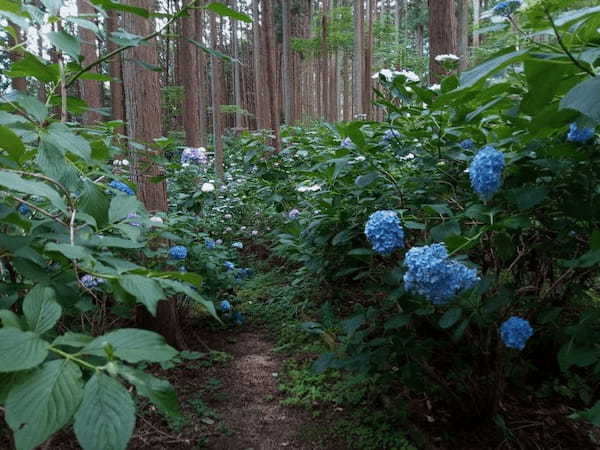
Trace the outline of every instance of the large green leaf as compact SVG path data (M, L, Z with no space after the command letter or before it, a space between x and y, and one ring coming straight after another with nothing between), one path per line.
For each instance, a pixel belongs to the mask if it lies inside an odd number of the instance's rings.
M110 223L114 223L119 221L125 218L129 213L133 213L137 212L140 208L140 203L135 196L131 196L117 195L112 200L110 204L109 211L109 219Z
M230 17L230 18L248 23L252 23L252 19L247 15L234 10L222 3L217 2L213 2L208 4L205 8L218 14L224 17Z
M135 14L145 18L147 18L150 16L150 12L146 9L139 7L132 6L118 2L115 2L111 0L91 0L91 3L100 6L106 10L113 10L127 12Z
M29 331L25 332L12 327L0 329L0 372L11 372L33 368L44 361L48 353L49 344L34 333Z
M188 285L175 280L167 279L158 279L159 282L163 287L172 289L176 292L183 293L191 298L207 310L212 316L218 320L220 320L218 316L214 307L214 303L203 298L197 291L193 289Z
M166 343L163 337L156 333L150 331L138 329L120 329L96 338L82 349L80 353L91 355L102 356L106 355L105 348L110 345L115 356L130 363L137 363L142 361L157 362L161 362L168 361L176 355L177 351Z
M521 60L523 56L530 50L528 48L516 51L506 53L491 59L477 66L470 70L463 72L460 77L460 84L459 89L466 89L508 65L512 64Z
M118 365L118 372L124 379L135 386L138 394L148 398L161 412L167 416L180 416L181 412L179 403L174 389L168 381L159 379L138 369L123 365Z
M449 328L456 324L461 317L462 313L462 308L458 307L454 307L445 312L442 316L439 321L439 326L444 329Z
M560 104L561 109L570 109L578 111L588 116L597 122L600 122L600 76L589 78L573 87L561 101Z
M101 373L95 373L85 386L83 399L75 417L74 430L80 445L86 450L125 450L135 425L135 405L128 391L116 380Z
M45 133L42 134L42 140L63 151L67 151L87 161L91 160L91 148L89 142L85 139L72 132L65 124L59 123L54 123L49 126Z
M8 152L10 158L16 162L18 162L25 151L25 148L21 140L13 131L6 127L0 125L0 147Z
M9 393L6 402L6 421L13 431L17 450L27 450L35 448L68 423L80 403L83 392L83 386L80 369L77 365L67 360L61 359L48 362L39 368L25 375Z
M43 122L48 116L48 109L46 105L40 101L35 97L27 95L21 94L18 97L17 102L27 113L30 116L39 122Z
M108 222L108 211L110 203L107 194L102 189L92 182L86 179L83 190L78 203L80 211L84 212L94 217L99 227L104 227Z
M166 297L158 282L150 278L139 275L124 275L119 279L119 283L123 288L126 291L136 297L139 302L145 305L148 310L152 315L156 315L157 303Z
M68 34L63 31L58 31L54 32L47 32L45 36L54 46L62 52L72 57L77 61L79 57L81 52L81 46L79 41L72 36Z
M57 191L42 182L33 181L24 179L21 175L9 172L5 172L0 169L0 185L12 190L26 194L35 195L47 198L52 204L63 212L67 211L66 205Z
M47 65L35 55L29 52L24 52L23 57L13 63L10 69L6 74L7 76L19 78L28 77L34 77L43 82L57 82L59 78L59 74L55 65Z
M30 330L40 335L51 329L56 323L60 317L62 312L62 308L57 302L55 292L51 287L38 285L31 290L25 298L23 305L23 311Z

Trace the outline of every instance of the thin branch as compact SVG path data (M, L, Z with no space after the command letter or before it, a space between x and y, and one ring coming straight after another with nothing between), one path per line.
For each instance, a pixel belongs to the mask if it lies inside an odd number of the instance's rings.
M68 227L67 223L66 223L59 218L59 216L54 215L49 212L22 198L11 194L7 194L7 195L20 203L24 204L30 208L55 221L66 227Z

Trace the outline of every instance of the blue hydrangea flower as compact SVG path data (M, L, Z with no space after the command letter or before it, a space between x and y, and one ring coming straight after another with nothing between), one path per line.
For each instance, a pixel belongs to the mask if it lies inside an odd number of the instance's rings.
M522 0L509 0L505 1L502 1L495 5L492 12L496 15L507 17L519 9L522 3Z
M444 244L435 243L429 246L417 247L412 248L406 255L404 264L408 269L404 276L404 284L407 291L424 296L435 305L448 303L459 292L472 288L479 280L476 271L448 258L447 250Z
M576 123L571 123L570 126L569 131L567 135L567 141L576 143L580 143L582 144L588 141L593 138L594 134L594 129L586 127L579 129Z
M505 166L504 157L503 153L490 146L486 146L477 153L473 159L469 168L469 174L472 187L482 200L486 201L492 198L494 194L498 191L502 183L502 173Z
M300 212L299 210L294 208L288 212L288 218L292 220L297 218L300 214Z
M245 318L243 314L237 311L234 311L231 317L235 324L240 325L242 325L245 320Z
M238 241L239 242L233 242L231 246L238 249L243 249L243 243Z
M27 215L31 213L31 210L26 204L22 203L18 205L18 212L22 215Z
M246 279L251 277L253 274L253 270L249 268L243 268L239 269L234 278L238 281L242 281Z
M383 142L387 144L395 140L399 139L403 136L398 130L394 129L387 129L384 133L383 138Z
M139 217L139 215L133 212L131 212L127 214L127 219L130 219ZM129 225L136 227L140 227L142 225L138 222L129 222Z
M396 212L387 210L380 210L370 215L365 227L364 231L368 239L371 243L374 251L383 255L390 254L395 250L404 246L404 232L399 218Z
M342 141L341 146L341 147L348 150L352 150L356 149L356 146L351 139L352 138L347 137Z
M225 300L224 300L219 303L219 307L221 311L225 312L233 310L232 309L232 307L229 301Z
M459 145L460 147L465 150L469 150L473 148L474 148L475 144L473 140L470 138L468 138L459 143Z
M109 183L109 186L122 192L128 195L134 195L134 191L127 185L120 181L114 180Z
M508 348L514 348L522 351L527 341L534 333L534 331L529 322L525 319L516 316L512 316L501 325L500 330L501 339Z
M186 247L184 246L174 246L170 248L168 253L170 258L176 260L184 260L187 256L188 252Z
M80 278L80 281L86 288L91 289L95 288L106 281L103 278L97 277L87 274Z
M235 266L233 262L229 261L226 261L225 260L224 265L227 269L227 270L231 270L235 268Z
M210 238L206 238L204 242L205 243L205 247L210 250L210 249L214 249L216 246L216 241Z
M181 164L206 164L208 160L206 153L204 148L200 147L201 148L187 147L182 151L181 158Z

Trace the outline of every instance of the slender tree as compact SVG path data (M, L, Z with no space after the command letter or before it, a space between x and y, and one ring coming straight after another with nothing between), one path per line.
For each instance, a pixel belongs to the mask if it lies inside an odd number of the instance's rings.
M100 83L95 80L81 80L79 84L80 87L81 97L87 104L89 109L83 116L83 122L87 124L94 123L101 120L101 116L97 111L102 105L102 92ZM84 27L80 26L78 31L78 35L81 43L81 54L83 58L83 64L88 64L96 60L98 56L97 51L96 36L94 32ZM93 6L85 0L77 0L78 14L86 16L95 15L95 10ZM92 74L97 73L97 68L95 67L90 70Z
M213 129L213 142L215 158L214 165L215 171L219 179L222 181L224 177L224 161L222 144L221 127L221 115L220 111L221 85L219 77L219 66L221 63L218 57L214 53L211 56L211 89L212 107ZM213 50L218 51L218 31L216 13L209 13L210 19L211 46Z
M363 113L363 97L364 59L365 61L364 52L364 0L354 0L354 39L353 68L353 115L355 115Z
M265 51L267 63L266 64L266 86L271 87L263 91L269 99L268 105L269 109L269 128L273 130L274 138L272 143L276 152L279 152L281 147L280 142L280 119L276 73L276 47L275 36L273 26L273 15L272 0L263 0L265 28Z
M145 147L143 151L132 148L132 175L137 185L139 197L149 212L167 211L166 182L153 182L153 178L161 174L160 167L153 162L151 156L155 151L151 142L162 135L160 97L160 77L158 73L141 67L135 61L142 61L151 65L158 65L156 39L152 39L147 45L137 46L126 51L123 67L125 90L126 111L128 123L128 136ZM159 301L156 317L151 316L144 307L137 308L137 318L138 326L155 330L163 335L171 345L181 347L185 345L178 322L175 299ZM154 21L127 12L123 16L123 26L126 31L138 35L148 35L155 31ZM152 10L153 4L152 0L128 0L127 5Z
M461 58L459 65L460 70L464 70L468 66L469 50L469 5L472 0L457 0L457 34L458 54Z
M290 29L291 23L290 24L289 1L282 1L282 30L283 34L282 51L282 74L283 102L284 120L286 124L290 124L292 121L295 101L292 86L293 83L291 67Z
M200 121L199 98L197 94L199 89L199 83L197 59L197 47L190 41L195 39L197 35L195 15L194 10L189 10L182 20L182 34L179 41L182 59L180 62L180 70L183 87L183 123L185 134L185 141L188 146L193 147L201 147L200 130Z
M204 52L201 51L197 53L197 64L198 90L196 94L198 99L199 119L200 144L207 147L208 141L208 91L207 68L207 58ZM195 28L196 34L195 39L199 44L204 44L205 19L205 15L203 7L205 2L204 0L197 0L198 7L195 11Z
M110 83L111 101L111 116L113 120L118 120L125 121L125 99L122 78L123 78L122 69L122 54L120 53L111 58L109 65L109 71L111 79ZM109 36L118 29L119 21L119 17L116 11L110 10L105 23L107 33ZM108 38L107 47L107 51L113 51L119 46ZM125 133L125 127L119 127L116 131L121 134Z
M262 36L260 25L259 0L252 0L253 22L253 58L255 105L255 109L256 125L258 129L263 129L267 127L266 109L267 105L265 103L263 75L264 70Z
M10 47L14 47L23 42L22 36L22 32L19 26L12 22L9 22L9 25L14 29L16 38L9 36L9 40L8 44ZM14 90L24 92L27 90L26 78L16 77L11 77L11 86ZM13 63L21 59L22 57L22 50L18 48L10 52L10 58Z
M436 56L442 54L458 54L457 35L457 24L454 0L428 0L429 8L429 61L431 82L437 82L445 73L444 68L434 60Z
M480 0L472 0L473 10L473 25L472 46L475 48L479 47L480 41L479 33L480 15Z

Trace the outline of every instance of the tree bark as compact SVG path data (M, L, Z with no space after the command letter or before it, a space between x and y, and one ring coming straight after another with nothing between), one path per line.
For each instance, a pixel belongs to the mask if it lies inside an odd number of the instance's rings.
M282 24L283 38L282 71L283 102L284 120L286 124L292 124L294 107L294 99L292 87L292 71L290 70L291 62L290 33L290 26L289 1L282 1Z
M354 42L353 65L353 106L352 110L354 116L363 113L363 93L364 59L364 0L354 0Z
M267 61L266 68L266 84L269 88L265 91L263 90L267 95L269 102L269 126L275 136L272 142L275 152L279 152L281 148L280 139L280 121L279 104L277 96L276 61L275 37L273 27L273 17L272 0L263 0L265 31L265 52Z
M254 71L255 108L255 112L257 127L259 129L263 129L267 128L266 111L265 112L266 106L264 100L263 66L262 49L262 43L260 25L259 0L252 0L253 20L253 49Z
M432 83L438 82L446 73L445 69L434 60L436 56L442 54L456 54L458 50L457 47L457 25L454 0L428 0L429 8L429 39L430 43L429 54L430 78Z
M215 157L214 166L216 175L222 182L224 177L224 162L221 131L221 115L220 111L221 85L219 77L219 69L220 61L215 55L211 55L211 86L212 106L213 128L213 140ZM217 26L216 13L209 12L210 20L211 44L212 50L218 50L218 30Z
M101 120L101 116L96 110L102 107L102 94L100 82L93 80L81 80L79 84L82 98L90 109L83 116L83 123L88 124L94 123ZM97 51L96 36L94 32L79 26L78 35L81 45L81 54L83 57L83 65L88 64L94 61L98 58ZM78 14L81 15L95 14L95 10L92 5L85 0L77 0ZM93 67L88 73L97 74L97 68Z
M480 0L473 0L473 25L472 46L475 48L479 47L480 43L479 29L480 19Z
M109 67L109 71L111 79L110 83L111 101L111 116L112 120L119 120L125 122L125 102L123 86L122 59L122 54L117 54L110 60ZM106 25L107 33L110 34L118 29L119 16L116 11L109 11L106 21ZM114 50L119 46L115 43L108 39L107 48L109 52ZM117 128L115 131L120 134L125 134L125 126Z
M182 57L180 70L183 88L183 103L182 114L186 145L190 147L201 147L200 132L200 122L199 99L197 94L199 89L199 83L197 59L197 50L196 46L188 41L196 39L197 32L196 27L195 14L194 10L189 10L182 20L182 33L178 44L181 48L181 55Z
M12 36L8 35L8 45L12 47L23 42L22 37L22 33L20 27L13 22L9 22L9 25L12 26L15 31L15 35L17 36L16 41ZM11 85L12 89L22 92L26 92L27 88L26 79L13 77L11 80ZM10 53L10 60L14 63L22 58L22 54L21 50L15 50Z
M160 77L158 73L140 68L134 61L140 60L153 65L158 64L157 44L155 39L144 45L135 47L126 51L123 69L126 99L129 138L147 146L143 152L131 147L133 176L138 186L138 196L149 212L167 211L166 185L164 181L155 183L150 179L161 174L160 168L147 156L155 151L151 147L152 140L162 136L160 98ZM162 334L170 344L180 348L186 347L178 321L175 300L159 301L156 317L151 316L144 306L136 309L136 319L138 326L154 330ZM123 27L127 32L139 35L147 35L155 30L154 21L129 13L123 13ZM152 10L153 4L150 0L127 0L128 5Z
M208 98L207 64L207 57L202 50L197 53L197 65L198 91L196 95L198 99L199 121L200 145L206 147L208 144ZM195 10L195 18L196 22L195 26L196 32L195 40L201 44L204 43L205 18L204 11L201 7L204 6L205 0L198 0L199 9Z
M469 53L469 29L468 25L469 11L469 5L472 0L457 0L457 30L458 50L458 54L461 58L459 64L459 68L461 71L466 69L468 65Z
M241 90L241 68L239 62L232 63L233 73L234 102L237 108L235 114L235 128L239 130L243 128L243 118L241 110L243 108ZM231 36L232 54L235 61L239 61L240 59L238 37L238 20L231 20ZM237 10L236 0L234 0L232 4L233 9Z

